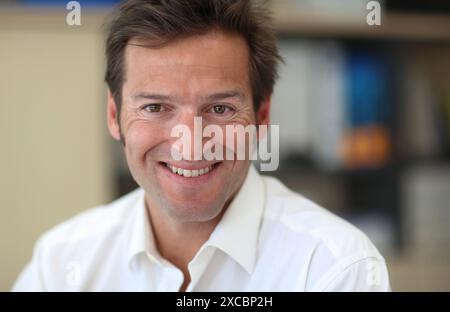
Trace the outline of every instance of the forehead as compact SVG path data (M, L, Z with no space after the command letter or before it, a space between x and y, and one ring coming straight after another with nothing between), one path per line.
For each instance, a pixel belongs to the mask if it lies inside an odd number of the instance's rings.
M202 84L226 83L238 85L246 89L249 85L249 53L247 44L241 36L217 31L213 31L203 35L190 37L176 40L160 48L142 47L149 43L143 40L132 39L125 49L125 84L133 88L143 88L152 85L156 86L170 82L172 87L192 86Z

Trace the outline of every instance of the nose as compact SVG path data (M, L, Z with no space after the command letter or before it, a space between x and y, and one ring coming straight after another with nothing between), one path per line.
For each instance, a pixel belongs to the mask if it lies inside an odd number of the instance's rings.
M201 115L195 110L190 108L186 108L180 115L179 119L177 121L178 125L182 125L186 127L188 134L188 138L183 140L184 144L183 145L183 158L188 161L203 160L203 123ZM189 146L184 146L186 143Z

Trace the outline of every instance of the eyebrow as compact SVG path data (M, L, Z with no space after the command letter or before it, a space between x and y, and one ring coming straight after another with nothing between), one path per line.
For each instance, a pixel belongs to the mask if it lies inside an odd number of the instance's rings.
M245 95L242 92L238 91L225 91L227 92L222 92L209 95L208 95L203 98L207 101L215 101L233 98L236 98L242 101L245 99Z
M144 99L151 100L165 101L169 101L173 99L171 96L161 94L142 92L141 92L132 96L134 100Z
M225 92L221 92L212 94L202 97L202 99L210 102L215 101L227 99L236 98L242 101L245 99L245 95L239 91L227 91ZM134 100L145 99L149 100L166 101L171 101L174 99L172 96L161 94L144 92L140 92L132 96Z

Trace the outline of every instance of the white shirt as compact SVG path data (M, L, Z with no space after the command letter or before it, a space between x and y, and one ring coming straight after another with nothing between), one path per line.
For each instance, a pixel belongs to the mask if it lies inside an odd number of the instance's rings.
M298 194L292 192L276 179L261 176L252 165L244 183L210 237L193 258L188 267L191 279L186 291L390 291L390 286L385 260L366 236L353 226ZM151 228L144 202L144 190L138 189L107 205L87 211L57 226L42 236L36 244L32 258L14 285L13 291L178 291L183 283L182 271L161 257L156 250Z

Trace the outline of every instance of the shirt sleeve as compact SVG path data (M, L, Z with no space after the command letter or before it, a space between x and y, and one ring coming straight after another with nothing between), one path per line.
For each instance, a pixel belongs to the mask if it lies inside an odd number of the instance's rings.
M317 288L313 291L336 292L391 292L388 271L384 260L376 258L365 258L347 266L338 268Z

